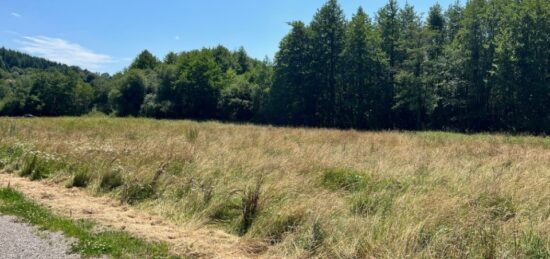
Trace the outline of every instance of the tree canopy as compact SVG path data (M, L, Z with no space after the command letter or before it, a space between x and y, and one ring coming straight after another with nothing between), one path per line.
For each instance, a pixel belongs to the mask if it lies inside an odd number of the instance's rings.
M273 62L251 58L243 47L232 51L222 46L176 53L171 51L161 60L145 49L128 68L114 75L98 74L6 49L0 47L0 115L16 116L28 113L44 116L81 115L95 110L120 116L144 116L162 118L238 121L298 126L369 129L452 130L472 132L485 131L525 132L548 134L550 130L550 20L550 2L539 0L471 0L462 5L458 1L445 9L438 4L433 5L423 19L412 5L399 6L396 0L390 0L371 18L361 7L348 21L337 0L328 0L317 12L309 24L299 21L289 22L290 31L281 41Z

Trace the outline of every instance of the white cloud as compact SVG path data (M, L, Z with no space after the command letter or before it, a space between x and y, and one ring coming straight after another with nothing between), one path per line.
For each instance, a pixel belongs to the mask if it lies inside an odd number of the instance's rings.
M14 12L12 12L11 15L17 18L23 17L22 16L22 15L18 13Z
M38 56L61 63L79 66L94 71L100 71L104 64L116 62L111 56L96 53L77 44L61 39L42 36L34 36L36 37L24 36L23 40L19 41L22 45L21 50L30 54Z

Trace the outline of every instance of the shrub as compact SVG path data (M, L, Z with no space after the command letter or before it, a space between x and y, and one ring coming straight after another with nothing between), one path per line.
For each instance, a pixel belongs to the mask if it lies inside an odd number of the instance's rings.
M334 190L339 190L356 191L362 189L366 185L367 181L366 177L361 173L352 169L340 168L333 169L329 169L324 172L323 181L323 185L327 188Z

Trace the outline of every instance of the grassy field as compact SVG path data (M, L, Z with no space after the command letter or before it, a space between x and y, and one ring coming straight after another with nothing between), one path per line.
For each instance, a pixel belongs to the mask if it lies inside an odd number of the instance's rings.
M87 188L93 195L109 195L142 210L159 215L175 223L220 228L248 240L265 242L270 247L263 255L284 257L377 258L413 257L430 258L550 258L550 138L495 135L468 135L434 132L365 132L312 129L299 129L223 124L213 122L161 121L141 119L85 118L19 119L3 118L0 122L0 166L6 170L36 180L50 178L67 186Z

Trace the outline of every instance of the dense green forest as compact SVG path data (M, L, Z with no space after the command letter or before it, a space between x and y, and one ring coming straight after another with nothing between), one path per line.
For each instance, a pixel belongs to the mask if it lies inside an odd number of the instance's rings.
M51 62L6 49L0 49L0 115L22 115L28 113L41 116L79 115L95 112L125 116L142 116L160 118L210 119L283 125L369 129L436 129L474 132L491 131L550 133L550 2L546 0L471 0L463 5L456 3L445 9L436 4L422 17L411 5L399 6L395 0L391 0L371 18L360 7L349 21L336 0L329 0L314 16L309 24L299 21L289 22L290 31L282 41L274 61L260 61L249 57L243 48L233 51L221 46L179 53L169 53L161 60L144 50L126 70L114 75L100 74Z

